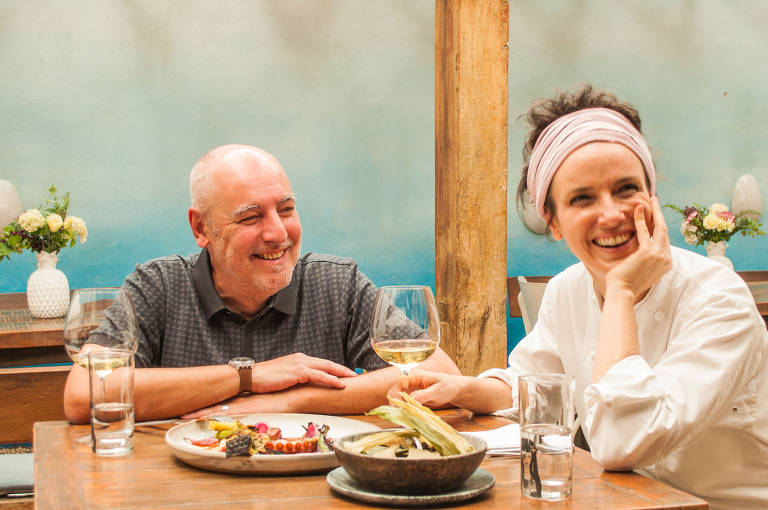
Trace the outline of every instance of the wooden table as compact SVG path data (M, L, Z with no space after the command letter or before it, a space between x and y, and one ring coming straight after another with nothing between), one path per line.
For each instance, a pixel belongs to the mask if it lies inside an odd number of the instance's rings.
M194 508L251 509L371 508L369 505L334 495L327 484L324 473L298 476L242 476L209 472L191 467L175 459L163 440L168 426L136 427L135 452L124 458L98 458L92 455L90 448L73 442L73 436L87 431L87 426L72 426L64 422L41 422L35 424L35 508L120 509L143 508L186 509ZM462 503L461 507L490 509L541 508L625 509L705 509L709 506L703 501L660 482L632 473L604 472L586 451L577 450L574 459L574 495L564 502L554 503L537 502L520 496L520 458L486 458L481 466L496 477L495 487L479 498ZM502 418L487 416L473 416L465 410L446 410L439 413L458 430L482 430L495 428L510 422ZM375 417L350 416L385 428L392 425Z

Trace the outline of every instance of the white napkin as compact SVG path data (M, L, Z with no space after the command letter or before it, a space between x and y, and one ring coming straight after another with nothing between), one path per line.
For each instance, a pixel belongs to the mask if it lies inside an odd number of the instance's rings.
M480 438L486 441L487 447L486 454L491 456L508 455L515 456L520 454L520 429L519 424L514 423L502 427L487 431L474 431L464 432L465 434Z
M7 494L19 495L32 493L34 484L34 462L32 453L21 453L19 454L0 454L0 496Z

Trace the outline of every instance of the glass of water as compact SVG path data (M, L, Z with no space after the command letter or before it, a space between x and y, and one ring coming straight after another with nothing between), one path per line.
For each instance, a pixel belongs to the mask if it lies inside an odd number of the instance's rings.
M554 501L568 498L572 492L572 469L575 383L572 377L561 374L521 375L518 380L521 446L521 489L523 495L530 498Z
M87 354L90 350L102 347L122 349L135 353L137 349L137 328L134 309L130 297L123 289L116 287L109 288L87 288L75 290L71 298L65 322L64 335L66 351L76 365L88 370L88 361ZM91 434L76 436L75 441L80 444L91 444Z
M129 454L134 449L134 362L133 353L129 350L108 348L91 351L87 354L90 388L90 418L92 447L94 454L102 456L120 456Z

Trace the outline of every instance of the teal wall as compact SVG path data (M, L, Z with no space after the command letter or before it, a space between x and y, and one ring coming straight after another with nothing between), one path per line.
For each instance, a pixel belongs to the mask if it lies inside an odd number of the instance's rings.
M160 255L197 251L187 221L189 169L207 150L224 143L250 143L264 148L280 158L292 181L304 227L303 249L357 258L365 272L377 283L434 283L434 251L433 8L429 2L397 1L367 2L362 9L359 1L186 0L88 1L34 0L21 2L0 0L0 178L14 182L26 207L35 207L52 183L72 193L71 213L85 218L89 229L88 243L62 251L59 264L73 287L118 285L135 264ZM0 263L0 292L23 291L36 261L31 253Z
M135 264L156 256L196 251L186 220L188 170L207 149L229 142L258 144L282 160L298 197L304 230L303 249L354 257L375 283L434 283L434 73L434 1L428 0L361 2L354 0L93 1L74 4L60 0L0 1L0 178L14 182L26 207L36 206L51 183L72 193L72 213L87 220L89 242L61 252L60 265L74 287L118 285ZM768 204L768 65L768 38L762 25L768 17L768 4L760 0L634 1L510 1L509 274L553 274L575 261L564 246L527 232L515 214L514 197L526 124L518 119L533 98L588 81L638 105L658 168L661 203L729 202L734 181L745 172L755 175ZM727 253L738 269L765 269L768 239L734 239ZM23 291L35 263L30 253L0 263L0 292ZM679 218L666 212L675 245L685 246L678 232ZM521 321L508 322L510 347L523 335Z
M673 1L655 0L617 2L608 0L550 0L546 2L510 1L510 90L509 171L508 275L556 273L576 261L564 245L529 233L515 214L513 202L521 163L521 148L528 125L517 118L527 111L532 98L550 95L553 91L588 82L609 90L639 108L646 137L654 155L658 176L658 193L661 203L687 204L696 201L706 205L716 201L729 204L734 184L742 173L755 175L768 208L768 64L768 34L763 23L768 17L768 3L758 0L724 2L720 0ZM739 235L733 238L726 253L738 270L768 269L768 237L744 238ZM671 210L664 211L673 244L704 254L703 248L685 244L679 231L680 217ZM510 321L508 328L510 346L524 335L521 321Z

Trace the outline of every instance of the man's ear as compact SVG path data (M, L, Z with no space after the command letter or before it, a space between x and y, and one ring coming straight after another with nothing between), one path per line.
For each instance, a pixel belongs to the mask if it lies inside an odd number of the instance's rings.
M545 207L545 220L547 224L552 237L555 241L559 241L563 239L563 237L556 216L554 218L551 213Z
M197 244L199 247L204 248L210 244L210 240L205 228L206 226L202 216L199 211L193 208L189 208L188 213L188 217L191 228Z

